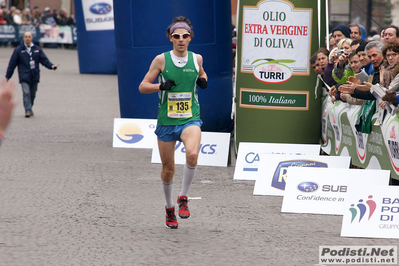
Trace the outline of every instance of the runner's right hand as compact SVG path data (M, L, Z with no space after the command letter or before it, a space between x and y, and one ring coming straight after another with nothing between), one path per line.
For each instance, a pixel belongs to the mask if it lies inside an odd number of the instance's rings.
M176 84L174 80L170 79L167 80L163 83L160 84L160 90L171 90L173 86L176 86Z

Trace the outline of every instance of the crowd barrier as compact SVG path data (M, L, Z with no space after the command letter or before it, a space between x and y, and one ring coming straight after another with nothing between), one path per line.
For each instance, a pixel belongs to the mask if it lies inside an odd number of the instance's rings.
M44 24L37 27L33 25L0 25L0 42L20 42L23 40L23 36L25 32L31 32L33 36L33 43L50 43L73 44L77 44L77 38L76 27L67 26L49 25L44 25Z
M361 133L356 130L355 126L361 107L360 105L351 105L347 103L339 101L333 104L328 96L323 102L322 115L322 147L323 151L332 156L351 156L353 165L363 168L390 170L392 178L399 179L399 116L386 113L384 120L378 126L376 122L380 115L378 108L372 118L372 126L370 134Z

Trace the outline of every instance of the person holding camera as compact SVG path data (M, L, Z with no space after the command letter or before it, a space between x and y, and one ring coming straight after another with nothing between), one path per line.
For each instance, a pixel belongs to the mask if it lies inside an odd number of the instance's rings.
M329 92L329 96L331 97L332 102L339 100L341 100L340 93L338 89L340 85L345 84L350 76L354 76L355 74L349 63L349 55L351 52L351 44L352 40L348 38L344 38L339 41L337 46L331 53L331 59L329 59L334 61L334 68L332 71L332 77L336 84Z
M356 74L355 73L351 67L349 61L349 55L350 55L352 51L351 46L352 40L348 38L345 38L340 40L337 47L338 47L337 56L338 61L335 66L333 72L333 77L335 81L339 84L345 84L350 76L354 76Z

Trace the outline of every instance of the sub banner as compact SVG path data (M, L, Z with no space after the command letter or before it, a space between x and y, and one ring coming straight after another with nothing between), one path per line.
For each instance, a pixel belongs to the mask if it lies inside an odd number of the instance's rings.
M343 215L347 197L351 192L356 190L360 186L364 188L376 186L384 186L388 187L390 175L388 170L341 169L335 168L306 168L295 167L287 169L289 177L286 181L285 190L281 212L300 213Z

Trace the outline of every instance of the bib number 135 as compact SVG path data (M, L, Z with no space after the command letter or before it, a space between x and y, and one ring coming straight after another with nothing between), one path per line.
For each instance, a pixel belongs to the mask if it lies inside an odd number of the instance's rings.
M168 96L168 117L173 118L185 118L192 117L192 112L191 108L192 104L192 94L190 93L169 93Z
M189 109L189 105L188 102L178 102L176 103L177 111L187 111Z

